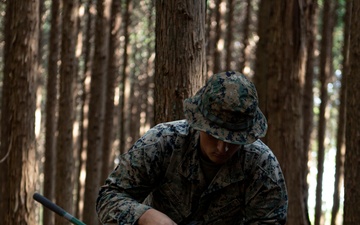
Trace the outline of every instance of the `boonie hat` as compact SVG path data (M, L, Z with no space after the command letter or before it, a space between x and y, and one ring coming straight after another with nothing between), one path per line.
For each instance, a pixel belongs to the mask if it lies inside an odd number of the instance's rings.
M212 75L203 87L193 96L184 100L184 113L187 120L192 127L197 130L203 131L222 141L229 143L242 145L251 143L260 138L265 136L267 129L267 122L265 117L258 106L258 98L256 89L253 83L242 74L235 71L228 71Z

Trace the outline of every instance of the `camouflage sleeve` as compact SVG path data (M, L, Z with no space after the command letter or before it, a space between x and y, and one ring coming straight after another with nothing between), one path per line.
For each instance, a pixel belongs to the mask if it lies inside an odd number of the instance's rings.
M163 151L162 141L158 141L150 144L146 143L144 145L143 140L139 140L128 153L121 155L119 164L109 176L104 186L100 188L96 209L101 222L105 224L109 223L124 224L135 224L138 219L150 207L140 203L146 198L146 197L156 186L162 176L163 170L163 166L165 154ZM162 137L156 137L159 139Z
M247 189L246 198L246 220L245 224L252 225L264 224L279 225L285 224L286 220L288 202L285 181L280 166L276 158L271 151L270 152L266 152L259 157L254 170L250 184Z

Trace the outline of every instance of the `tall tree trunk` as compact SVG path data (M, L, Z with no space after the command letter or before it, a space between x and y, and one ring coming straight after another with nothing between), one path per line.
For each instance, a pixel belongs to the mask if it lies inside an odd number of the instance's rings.
M131 142L136 141L139 137L139 129L140 123L139 119L140 115L140 108L138 107L140 104L140 98L138 93L139 89L139 75L140 69L136 68L132 68L132 72L130 74L130 78L129 99L131 99L131 101L129 101L129 109L127 115L127 121L129 121L128 127L127 132L128 130L129 139ZM132 61L136 63L136 57L137 59L139 53L135 47L132 53ZM133 35L135 43L136 43L138 39L138 35L136 34L134 35Z
M78 173L76 177L80 180L78 182L78 187L76 191L76 217L82 219L83 210L84 204L85 180L83 174L86 174L86 151L88 143L87 139L88 123L88 117L89 99L91 76L91 70L93 61L94 49L94 43L95 7L95 0L87 0L85 11L86 19L83 43L83 48L82 50L84 65L83 71L81 79L81 87L82 93L80 98L81 104L80 108L79 125L79 134L80 132L78 149L79 155L79 168Z
M56 114L58 101L57 97L58 89L58 65L60 50L60 36L57 34L61 33L61 19L60 15L61 3L60 1L54 0L51 5L51 21L49 45L48 70L47 88L46 105L46 118L45 125L46 129L45 138L45 151L44 174L44 180L43 187L45 196L52 201L55 201L56 156L56 138L57 118ZM48 210L43 210L43 224L54 224L54 213Z
M317 27L318 5L317 0L307 0L306 11L306 15L307 21L306 25L307 39L307 55L306 64L305 81L303 95L303 104L302 108L303 116L303 127L304 131L303 140L303 148L304 154L300 157L303 157L302 162L308 162L308 154L310 150L310 143L314 120L313 109L314 94L313 92L314 84L313 86L315 64L316 58L314 53L317 48L317 43L316 38L318 31ZM306 208L306 212L308 212L308 183L304 182L304 188L305 192L304 197L304 204ZM307 181L308 168L306 168L307 172L303 174L304 181ZM308 223L306 224L310 224L310 220L309 215L307 215Z
M147 90L147 91L143 96L145 104L145 111L146 111L144 123L142 127L142 130L141 135L151 127L154 126L154 109L153 105L150 101L150 100L149 96L153 96L154 88L153 90L154 74L154 69L155 51L154 47L155 45L150 42L148 42L147 49L148 54L148 58L146 66L146 81L145 86ZM152 35L152 30L154 30L155 26L155 18L154 18L152 13L151 13L155 8L155 0L150 0L151 2L148 8L148 19L149 23L148 24L148 31L149 36Z
M345 148L346 110L346 88L347 78L349 75L349 54L350 24L350 20L352 1L346 1L346 9L344 17L344 39L342 55L343 53L343 65L341 82L340 99L339 111L338 120L338 124L336 148L336 164L335 177L334 188L333 203L331 221L331 225L337 224L339 210L340 208L340 191L341 191L344 173Z
M360 53L360 1L354 0L352 2L351 22L350 33L350 48L349 53L350 71L346 85L347 89L346 112L346 145L345 168L345 178L344 182L345 190L344 213L344 225L354 225L359 223L360 219L360 206L360 191L358 187L360 178L360 165L359 161L360 149L360 140L359 136L360 124L360 106L359 102L360 96L360 66L358 61Z
M243 32L242 45L243 45L241 49L240 62L239 71L242 71L240 72L245 73L245 67L247 63L249 51L249 43L250 29L252 13L252 2L251 0L247 0L246 3L245 18L243 26Z
M57 204L62 207L71 214L73 214L73 190L74 186L73 175L74 164L73 153L73 140L74 106L75 101L74 96L74 90L76 74L76 59L75 54L77 35L77 20L78 0L72 1L63 1L62 33L60 79L60 91L59 108L58 131L56 162L56 186L55 191ZM67 224L66 220L60 217L55 217L55 225L63 225Z
M270 35L269 21L272 21L271 15L271 11L273 3L269 1L264 0L260 0L259 5L259 9L257 14L258 16L258 24L257 31L259 38L256 49L255 74L253 78L255 84L257 88L258 93L259 105L264 114L267 115L267 110L266 106L267 98L267 88L268 62L267 63L269 52ZM266 141L267 137L263 140Z
M257 57L255 76L264 75L257 78L262 80L262 85L258 86L260 97L265 99L260 99L268 120L268 133L265 140L279 160L287 183L289 199L288 218L288 224L294 225L301 224L307 224L306 211L306 207L304 201L306 191L303 178L307 170L307 162L302 162L302 157L298 156L305 154L303 148L303 143L301 138L303 134L302 123L302 87L304 74L305 56L304 52L305 48L304 9L305 2L301 0L288 0L274 1L262 0L261 5L259 21L259 30L260 44L257 49Z
M121 1L113 0L111 8L111 26L109 42L109 63L107 77L107 89L105 107L105 117L104 132L103 130L104 135L102 157L102 175L101 182L104 182L107 177L109 173L113 168L113 161L114 159L113 154L114 128L113 130L114 118L114 98L116 85L119 83L120 73L119 75L120 67L120 41L119 37L120 33L120 29L122 21L121 14Z
M162 122L184 118L183 113L183 100L192 94L204 84L206 72L205 55L205 1L189 1L191 0L181 1L170 0L166 1L156 1L156 48L155 71L155 91L154 95L155 109L155 123Z
M96 225L99 223L97 217L95 209L96 199L98 193L101 175L103 138L104 138L103 130L104 124L105 102L106 79L108 66L110 19L110 12L111 0L97 0L97 13L95 31L95 48L91 79L90 93L89 112L89 121L87 155L84 206L83 220L87 225Z
M327 87L333 73L332 56L332 46L334 23L335 22L333 18L335 6L334 0L325 0L324 3L322 23L322 37L320 49L320 72L319 76L320 82L320 96L321 102L319 108L319 116L317 141L318 145L317 162L317 174L316 197L315 216L314 225L320 225L320 222L322 214L322 188L324 167L325 149L326 120L325 116L328 100L328 92Z
M222 0L215 0L216 2L215 9L214 7L215 13L215 20L216 22L215 31L213 45L214 43L213 50L214 48L213 57L213 72L215 73L222 72L221 59L221 53L219 49L219 43L221 36L222 31L221 28L221 14L222 16L221 9L220 5L221 7Z
M216 10L214 1L216 0L207 0L206 3L206 24L206 33L205 37L206 49L206 64L208 76L212 74L214 70L214 59L213 57L215 45L215 26L213 25L213 21L215 21L215 16L217 9Z
M1 187L0 200L0 224L12 225L21 224L35 224L35 209L32 197L35 190L36 175L36 161L35 156L36 152L34 127L35 121L35 108L36 96L35 78L38 69L37 64L39 25L39 1L29 1L13 0L6 2L5 31L4 73L3 75L1 131L0 166L1 171L0 176Z
M232 63L233 44L233 35L234 31L233 27L234 15L234 0L228 0L227 3L227 11L228 9L227 16L227 26L226 33L227 37L226 40L226 44L225 51L226 49L225 65L225 69L228 70L232 70L231 61Z
M126 114L128 107L128 101L129 101L127 91L129 87L129 69L128 60L130 48L129 46L130 34L130 25L131 19L130 17L132 13L132 1L126 0L125 9L123 19L124 17L124 29L123 33L124 39L123 66L121 75L120 92L120 101L119 99L120 104L119 108L120 112L119 130L120 136L120 142L119 147L120 153L126 152L127 146L127 141L126 143L127 136L125 132L128 123L126 121Z

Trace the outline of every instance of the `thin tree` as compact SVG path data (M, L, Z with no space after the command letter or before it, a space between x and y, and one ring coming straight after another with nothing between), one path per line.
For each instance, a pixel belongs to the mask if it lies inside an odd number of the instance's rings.
M119 38L122 21L121 14L121 1L113 0L111 7L111 12L109 46L109 58L107 78L107 88L105 107L105 118L104 129L103 133L108 135L104 135L103 144L102 159L102 163L101 182L104 182L107 177L109 173L113 168L114 155L112 149L113 149L114 133L114 105L115 89L119 81L120 77L120 40Z
M314 81L316 60L315 51L317 48L317 43L316 38L318 31L317 27L318 5L317 0L307 0L306 11L306 15L305 13L307 19L306 23L307 47L307 54L305 74L305 79L303 95L303 105L302 109L303 119L303 130L304 128L303 142L304 154L300 157L303 157L302 162L308 162L308 154L310 147L311 136L313 129L314 117L313 112L314 98L313 85ZM306 208L306 212L308 212L308 183L304 182L304 186L303 190L305 191L304 196L304 204ZM303 174L303 178L305 181L307 180L308 168L307 172ZM310 224L310 220L309 215L307 215L308 223L306 224Z
M73 147L73 140L74 106L74 93L76 74L76 59L75 54L77 35L77 18L78 0L72 1L63 1L63 7L61 41L61 59L59 89L60 96L59 101L58 132L56 155L56 188L55 186L56 203L65 209L71 214L73 214L73 197L74 179L73 172L74 168ZM60 217L55 217L55 225L66 225L67 221Z
M44 182L43 184L44 196L53 201L55 200L55 194L56 150L56 138L57 118L56 113L57 109L58 77L58 64L60 52L60 36L57 34L61 33L61 18L60 13L61 5L61 1L53 0L51 6L51 21L49 45L48 44L49 52L47 74L48 74L47 81L47 86L46 107L45 111L46 115L45 126L46 131L45 136L45 151L44 174ZM43 224L54 224L54 213L48 210L43 210Z
M350 20L352 1L346 1L346 11L344 15L344 40L342 53L343 57L342 74L341 80L340 99L338 119L338 125L336 141L336 159L335 180L334 185L333 204L331 216L331 225L335 225L337 223L340 206L340 192L342 187L343 181L344 171L345 149L346 110L346 87L347 79L349 72L349 58L350 24Z
M214 40L215 42L215 27L213 21L215 21L215 15L217 10L216 10L214 0L210 0L206 1L206 32L205 36L206 40L205 39L206 47L206 64L208 76L212 74L214 70L214 61L213 57L215 45Z
M95 209L96 199L100 185L103 139L104 136L103 131L104 124L105 102L106 80L108 65L109 34L110 26L110 12L111 0L98 0L96 4L97 12L95 30L95 48L91 79L90 93L89 112L89 123L87 141L88 139L87 152L86 173L84 201L84 208L83 219L86 224L90 225L94 225L98 224L98 221Z
M303 143L301 138L303 134L302 123L302 86L304 77L305 53L305 24L304 9L305 1L291 0L272 1L262 0L260 4L259 15L259 35L260 39L257 48L257 60L256 64L255 77L262 80L262 84L257 86L259 93L260 102L268 119L268 131L265 140L279 160L287 183L289 204L288 213L288 224L295 225L300 225L307 224L307 216L305 203L304 201L306 190L304 190L304 174L307 170L307 162L302 162L303 157L298 157L306 154L303 149Z
M322 188L324 167L325 149L326 120L325 114L328 102L328 92L327 87L330 80L333 72L332 55L332 46L334 23L335 23L333 15L334 14L335 4L334 0L325 0L324 3L322 23L322 27L320 49L320 72L319 76L320 84L320 96L321 102L319 108L319 116L318 127L317 142L318 146L317 159L317 174L316 195L315 216L314 225L320 225L320 222L322 214Z
M127 141L126 143L127 136L125 132L128 123L126 121L126 114L128 107L128 101L129 101L127 92L129 87L129 67L128 63L130 48L130 32L131 16L133 8L132 6L133 2L130 0L125 0L125 8L123 14L123 32L124 40L123 49L124 51L122 55L123 59L122 61L122 65L120 87L119 94L120 92L119 107L120 112L119 131L120 135L119 139L119 149L120 153L124 153L127 148Z
M252 13L252 2L251 0L247 0L246 2L245 19L243 25L243 32L242 45L240 59L239 71L240 71L243 73L246 71L244 70L248 60L249 48L249 43L250 29Z
M360 219L360 207L357 206L360 204L360 191L358 187L360 178L360 165L359 161L360 149L360 140L359 136L360 124L360 106L359 102L360 96L360 67L358 60L360 53L360 1L356 0L352 0L352 4L350 34L350 44L349 57L350 71L348 76L346 85L347 89L346 106L346 142L345 171L344 188L345 186L344 217L343 225L354 225L359 223Z
M227 3L227 16L226 21L227 25L226 34L227 38L226 39L226 44L225 48L226 52L225 61L225 66L226 70L231 70L232 67L231 67L233 48L233 36L234 28L233 30L234 14L234 5L235 1L233 0L228 0Z
M0 224L12 225L21 224L35 224L35 205L33 201L32 196L35 190L35 184L38 177L36 171L36 161L35 156L36 152L34 127L35 123L35 112L36 94L35 80L38 67L37 66L38 60L37 56L38 52L39 22L39 1L28 1L14 0L6 2L5 29L4 64L2 97L1 130L0 167L1 171L0 176L1 187L0 200Z
M88 119L89 97L90 89L91 71L93 59L94 49L94 41L95 7L95 0L88 0L85 4L85 25L82 27L85 29L84 34L83 43L82 54L84 65L80 80L81 86L80 106L79 125L79 148L78 146L79 158L78 173L76 177L79 179L78 183L78 187L76 191L76 217L82 219L82 215L84 202L85 182L81 175L86 172L86 151L88 142L87 141Z
M213 44L214 44L213 49L214 49L213 54L213 72L215 73L222 72L219 70L222 70L221 61L221 53L218 45L221 38L222 31L221 26L221 17L222 15L221 10L221 6L222 0L214 0L216 1L214 11L215 9L215 20L216 24L214 33L214 37Z
M184 118L183 113L183 100L194 93L198 88L204 84L206 72L205 55L205 1L192 1L188 0L184 1L168 0L170 1L156 1L156 48L155 71L155 91L154 95L155 109L155 123L164 122Z
M152 41L149 41L146 48L148 53L148 59L146 62L146 80L144 85L145 87L146 92L142 95L144 99L145 104L144 105L144 111L146 112L145 117L144 123L142 125L142 133L144 133L146 129L146 128L151 127L154 125L154 109L153 105L150 100L153 95L153 88L154 70L155 50L155 46ZM148 35L150 39L151 40L155 38L155 36L152 31L155 27L155 17L153 12L155 11L155 0L150 0L150 2L148 6Z

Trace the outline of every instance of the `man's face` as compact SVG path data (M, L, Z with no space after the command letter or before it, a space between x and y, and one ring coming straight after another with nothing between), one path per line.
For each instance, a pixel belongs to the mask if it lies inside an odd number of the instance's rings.
M214 137L206 133L201 131L200 134L200 146L201 152L205 158L211 161L216 164L220 165L225 163L237 152L240 147L240 145L233 144L227 143L217 139ZM226 152L226 148L228 149Z

